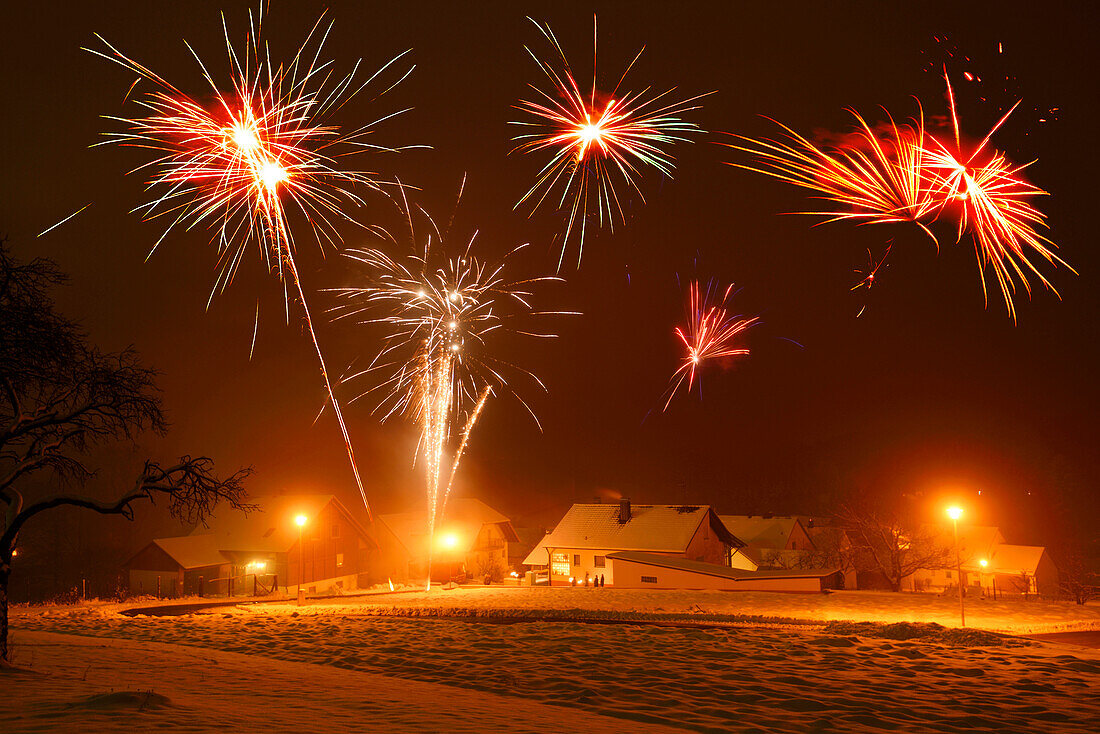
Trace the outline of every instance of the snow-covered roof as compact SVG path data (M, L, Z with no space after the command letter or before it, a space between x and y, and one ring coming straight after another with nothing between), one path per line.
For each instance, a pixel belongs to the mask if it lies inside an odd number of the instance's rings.
M751 571L677 557L637 551L620 551L607 554L608 559L639 563L647 565L739 580L749 579L802 578L820 578L836 573L836 569L782 570L771 570L765 569Z
M1004 543L1004 539L997 527L993 526L985 526L963 525L959 524L958 529L958 538L960 554L963 563L974 562L980 558L989 558L995 548ZM947 548L954 549L954 533L951 523L932 526L926 525L922 527L922 532L936 534L936 543Z
M159 547L184 569L200 568L228 563L229 559L220 552L213 534L176 537L154 539L153 543Z
M247 515L243 512L229 509L217 512L209 524L211 528L219 550L225 551L274 552L287 552L296 544L299 536L299 529L295 522L295 516L303 515L311 519L317 518L330 504L334 504L337 510L359 533L367 542L374 542L358 522L335 496L330 494L310 495L276 495L250 498L260 507ZM194 534L206 534L212 531L201 527Z
M473 547L483 526L489 524L498 525L507 542L519 542L518 538L509 518L476 498L452 498L445 504L443 516L438 519L436 533L452 532L459 541L459 548L454 550L464 553ZM428 539L428 517L426 511L379 515L378 518L406 548L410 555L417 558L427 555Z
M988 572L1017 574L1025 572L1029 574L1034 574L1045 551L1045 547L999 544L993 550L988 565L984 570Z
M604 549L683 553L702 523L709 517L713 528L723 542L734 547L744 546L744 542L731 534L708 505L631 505L629 520L620 523L620 504L611 504L574 504L551 533L544 537L523 562L527 565L546 565L546 548L585 549Z
M744 541L751 547L781 549L785 548L796 525L801 524L797 518L776 516L767 517L761 516L721 515L720 518L725 526L736 536Z

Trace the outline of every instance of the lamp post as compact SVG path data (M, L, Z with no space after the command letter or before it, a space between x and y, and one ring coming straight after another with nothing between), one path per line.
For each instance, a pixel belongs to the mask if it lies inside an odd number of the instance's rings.
M961 560L957 527L957 521L962 516L963 512L962 508L955 506L947 508L947 513L953 522L954 539L956 560L957 583L959 591L960 617L960 626L965 627L964 589L963 588L961 570Z
M300 607L304 601L301 585L302 577L304 573L303 534L303 528L309 519L304 515L300 514L295 517L295 522L299 530L299 570L297 594L297 602Z

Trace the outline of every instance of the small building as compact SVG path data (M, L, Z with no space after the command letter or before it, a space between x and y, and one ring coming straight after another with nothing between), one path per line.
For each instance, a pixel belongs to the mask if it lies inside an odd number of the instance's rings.
M958 585L954 528L950 525L923 525L920 530L922 536L930 539L932 543L946 551L943 567L930 569L920 569L904 580L902 586L914 591L941 590ZM963 573L962 584L968 585L967 570L977 568L980 560L991 558L995 548L1005 543L1005 539L998 528L993 526L981 526L959 525L958 530L958 554Z
M574 504L552 531L545 536L523 561L526 566L547 568L550 584L567 584L570 579L601 578L604 584L615 585L615 569L608 563L608 556L614 552L629 551L683 558L715 565L755 570L757 566L740 552L745 543L731 533L712 509L705 505L633 505L627 498L616 504Z
M130 576L131 593L155 593L156 577L161 576L160 593L163 597L193 594L220 595L291 590L301 584L309 594L361 588L375 581L370 572L378 546L348 509L334 495L276 495L251 498L260 507L249 514L228 508L219 508L204 527L197 527L190 535L153 540L123 564ZM294 520L300 515L307 520L300 529ZM166 584L171 574L173 583L172 590Z
M843 582L839 571L831 569L793 570L746 570L653 553L622 551L608 554L617 588L640 589L709 589L735 591L774 591L812 593L841 588Z
M230 559L219 551L212 534L155 539L136 553L122 565L127 573L130 591L137 595L155 595L159 597L175 597L202 594L207 580L229 576Z
M1044 547L1002 544L995 546L987 559L979 559L963 567L971 586L979 586L985 594L1036 594L1055 597L1059 590L1059 575L1057 567ZM981 565L982 560L986 561L985 566Z
M731 532L746 543L747 547L781 550L814 550L813 540L798 517L767 515L720 515L722 522Z
M381 553L381 567L388 578L397 581L421 581L426 578L430 552L433 581L445 582L450 580L481 579L486 576L498 582L513 569L509 557L520 540L509 518L480 500L473 498L454 498L447 502L434 534L434 540L429 539L428 515L425 511L379 515L376 530Z
M759 567L795 567L804 565L803 560L815 547L811 537L799 518L790 516L760 515L720 515L722 522L734 535L744 541L746 545L742 552L753 560Z

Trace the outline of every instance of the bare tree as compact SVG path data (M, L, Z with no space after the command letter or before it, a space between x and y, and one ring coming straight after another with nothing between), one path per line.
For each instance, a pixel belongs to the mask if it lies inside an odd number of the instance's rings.
M1061 593L1079 605L1083 605L1092 599L1100 597L1100 574L1090 567L1084 555L1078 551L1073 551L1064 555L1059 561L1058 569L1059 589Z
M129 490L108 501L76 493L59 492L42 497L26 497L28 479L72 490L85 484L95 473L88 463L88 449L109 441L130 438L145 430L164 432L167 427L155 381L155 372L143 366L132 349L106 354L91 346L78 326L56 312L49 290L66 280L54 263L40 258L25 264L13 259L5 242L0 241L0 660L8 661L8 590L13 554L20 531L29 519L51 508L73 506L132 519L135 502L163 497L172 516L189 523L205 522L219 502L248 511L243 483L252 470L242 469L223 479L216 476L211 458L185 456L170 466L147 460Z
M894 592L900 590L902 580L919 570L946 568L951 565L951 547L942 544L938 528L903 522L896 514L864 508L846 506L838 518L851 545L851 560L855 570L878 572L883 576Z

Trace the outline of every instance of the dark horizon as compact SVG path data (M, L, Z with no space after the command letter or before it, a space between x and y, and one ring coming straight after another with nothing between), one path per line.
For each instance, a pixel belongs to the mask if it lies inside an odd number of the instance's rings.
M464 174L467 188L454 225L498 253L529 240L523 264L534 273L554 270L561 217L512 211L537 169L536 159L510 155L514 105L539 73L522 48L542 41L524 14L549 23L583 76L590 63L592 10L599 14L601 75L617 77L639 47L648 47L627 81L689 95L716 90L694 118L710 133L676 149L676 178L642 177L646 204L630 196L627 226L588 237L581 269L564 268L567 286L550 290L551 306L581 310L584 316L556 321L559 338L514 356L547 384L549 395L524 390L544 430L512 399L495 400L485 411L460 470L456 494L479 497L524 524L551 524L571 502L627 495L636 503L712 503L724 513L820 513L844 497L920 494L929 520L948 497L966 502L974 522L1004 526L1010 542L1054 545L1066 522L1096 516L1100 460L1096 448L1099 293L1091 280L1100 261L1087 224L1097 152L1085 130L1098 116L1096 87L1081 80L1100 60L1090 34L1097 15L1094 6L929 6L920 10L876 4L799 11L718 3L681 9L620 3L526 9L375 7L333 3L327 56L344 72L361 56L370 71L410 46L418 69L389 96L357 98L338 119L351 125L409 105L415 109L378 128L386 144L429 144L434 150L364 158L364 166L422 188L417 201L446 217ZM104 350L132 345L158 370L172 429L104 452L99 487L125 480L145 456L209 453L223 470L254 464L251 492L332 492L352 506L359 502L336 426L327 413L313 423L325 398L310 346L295 317L286 325L279 285L249 256L236 283L204 310L217 259L206 232L175 232L144 262L165 225L128 212L144 199L141 175L122 176L145 157L116 147L88 148L110 124L133 77L79 49L103 38L196 94L202 82L181 38L190 41L217 77L226 67L217 3L161 6L124 2L102 9L23 4L8 11L9 28L22 29L5 50L13 110L3 120L7 174L0 190L0 225L18 257L50 256L72 277L57 299ZM992 287L987 308L969 239L956 246L950 224L937 225L941 251L913 226L830 224L783 213L806 210L804 192L724 164L745 158L720 145L725 133L776 135L765 114L803 133L848 129L847 106L880 120L880 103L901 119L916 112L915 95L929 116L945 113L942 78L927 68L942 57L944 33L985 73L1008 69L1014 78L1007 92L990 83L985 104L971 86L958 90L962 125L974 136L982 136L1019 94L1025 101L992 142L1018 163L1038 159L1026 175L1051 195L1040 202L1062 257L1077 270L1041 268L1060 292L1017 293L1015 325ZM704 372L701 392L678 396L664 413L661 396L680 357L671 328L683 318L680 282L696 277L736 283L735 309L763 320L749 335L750 357ZM352 403L345 412L375 512L403 511L423 501L423 481L412 465L415 430L400 419L380 425L367 406ZM300 234L297 253L316 313L332 303L320 290L349 283L353 271ZM270 8L267 34L275 54L295 50L324 5L285 3ZM340 368L378 348L367 333L336 323L319 333L329 361ZM851 290L857 268L892 239L890 266L866 297ZM362 220L393 225L393 208L375 196ZM247 27L246 3L225 8L231 33ZM254 358L248 356L257 295L262 315ZM34 235L88 203L90 208L40 239ZM346 246L364 245L363 235L346 230Z

